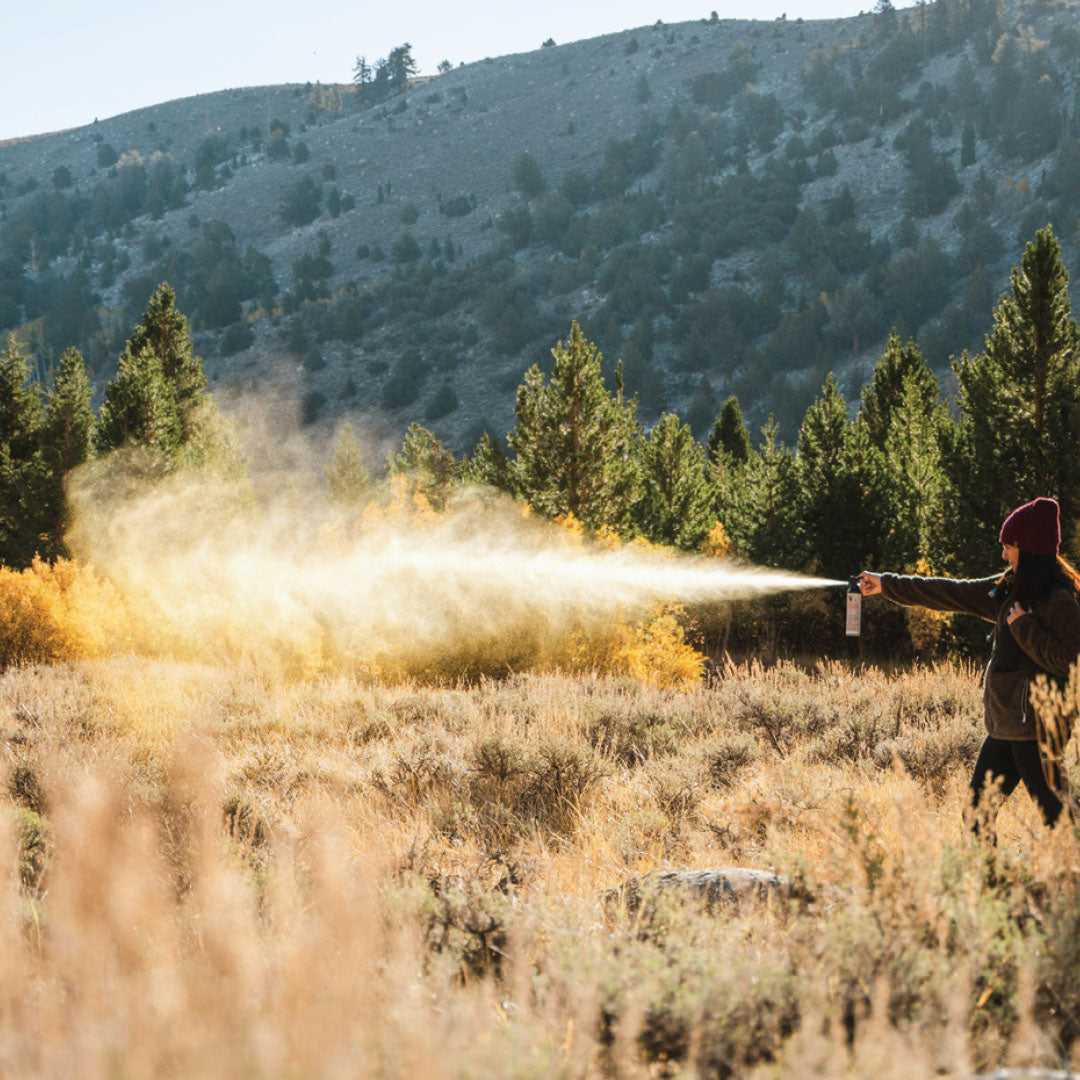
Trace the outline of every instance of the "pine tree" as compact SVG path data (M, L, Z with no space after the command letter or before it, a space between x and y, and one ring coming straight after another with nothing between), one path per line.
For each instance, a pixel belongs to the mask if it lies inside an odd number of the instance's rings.
M802 565L833 577L846 577L877 556L876 516L873 493L877 488L879 458L870 436L869 425L861 418L849 424L846 403L831 373L818 397L808 409L799 432L796 460L798 538Z
M40 436L43 419L40 389L30 379L30 366L12 333L0 358L0 563L15 567L27 566L41 545L41 536L45 523L43 511L47 472L40 450Z
M52 387L47 391L42 439L43 450L48 464L55 472L63 474L88 460L92 448L95 419L92 405L93 391L83 356L77 348L70 348L62 354Z
M359 90L363 90L371 83L373 76L373 69L364 56L360 55L356 59L353 72L353 80Z
M926 365L915 342L904 344L893 330L876 365L870 383L864 388L859 416L877 453L876 494L873 500L874 516L880 525L880 555L885 567L912 568L919 559L929 559L936 567L942 564L940 525L945 479L942 469L943 438L950 421L946 407L940 402L938 381Z
M436 510L445 509L453 485L459 476L460 465L434 434L414 421L407 430L401 450L389 460L387 471L390 476L402 476L408 479L415 493L423 497Z
M400 92L407 88L408 80L418 72L418 66L412 54L412 46L407 42L391 50L386 61L386 65L391 91Z
M9 334L6 347L0 355L0 443L8 446L13 456L22 459L28 458L37 447L39 431L42 419L42 406L40 388L30 379L31 371L29 361L22 352L14 334Z
M871 381L863 390L860 411L868 426L874 444L883 449L893 423L894 413L902 404L910 382L920 401L927 408L932 408L938 403L939 391L937 380L925 363L917 345L910 339L905 346L894 329L889 335L883 352L876 363Z
M745 465L731 473L725 485L721 510L721 518L739 556L760 565L789 566L792 556L796 495L794 458L779 440L779 426L771 416L762 430L763 439L759 448L751 453Z
M552 353L556 363L549 383L537 365L530 368L517 392L515 411L517 425L507 438L515 457L511 468L517 491L541 513L552 518L571 513L591 529L606 525L623 528L638 490L636 399L624 403L620 386L613 396L605 387L601 371L602 357L595 345L586 341L577 323L573 322L568 343L559 342Z
M336 441L331 464L324 469L331 502L343 508L355 508L362 503L370 488L370 474L364 464L363 455L352 425L346 422Z
M482 434L471 456L462 465L462 478L469 483L482 485L505 491L511 490L510 463L498 440L485 430Z
M139 353L132 353L129 348L121 357L116 378L106 386L95 436L95 449L100 455L127 445L143 447L160 453L163 462L175 457L181 445L182 429L175 400L166 381L161 360L150 347L144 347Z
M647 539L688 550L696 550L716 520L717 488L709 476L705 455L690 429L675 414L665 413L651 431L641 448L642 496L634 505L634 519Z
M49 539L44 553L48 558L65 554L64 538L69 521L66 496L68 473L89 459L93 447L95 419L92 404L93 392L82 355L76 347L63 352L51 389L47 391L41 439L42 453L48 480L46 500Z
M971 120L967 120L964 125L962 134L960 165L965 168L976 163L976 148L975 127Z
M970 357L966 352L954 363L961 419L951 468L956 478L954 531L956 548L965 566L971 570L991 552L1001 521L1012 508L1037 496L1054 496L1060 501L1067 546L1080 513L1080 331L1070 312L1068 277L1057 240L1050 226L1038 232L1011 275L1011 293L1002 296L994 313L994 323L982 352Z
M732 395L724 402L720 414L714 423L709 435L706 446L708 459L718 473L722 473L724 466L737 467L746 463L750 457L751 449L750 438L737 397Z
M125 349L126 354L137 356L147 347L159 359L163 375L175 406L180 425L180 441L185 442L193 434L198 408L203 402L207 386L201 358L195 355L186 317L177 309L175 291L164 281L154 292L141 321L135 327Z
M942 465L942 435L951 422L946 404L938 401L928 404L923 384L917 374L909 373L904 379L896 402L891 412L890 424L884 440L879 487L882 528L881 551L882 566L912 570L921 559L940 569L942 563L941 528L943 501L947 484Z

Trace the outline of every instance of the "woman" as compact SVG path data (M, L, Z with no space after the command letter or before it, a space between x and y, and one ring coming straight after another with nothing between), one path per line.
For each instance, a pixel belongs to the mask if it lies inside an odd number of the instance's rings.
M879 594L899 604L973 614L995 623L992 654L984 676L984 718L988 734L979 753L969 788L973 828L979 832L979 805L988 782L1000 783L1002 795L1008 797L1021 780L1037 803L1048 826L1053 826L1061 813L1064 782L1056 761L1042 759L1029 697L1031 680L1040 672L1064 679L1080 652L1080 575L1060 555L1060 508L1053 498L1038 498L1016 509L1005 521L999 534L1003 559L1010 565L1003 575L975 580L908 577L864 571L858 580L862 595Z

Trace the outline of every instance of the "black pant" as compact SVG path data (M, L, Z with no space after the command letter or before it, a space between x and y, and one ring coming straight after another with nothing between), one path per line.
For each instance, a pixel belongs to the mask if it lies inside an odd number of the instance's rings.
M1056 767L1050 771L1054 781L1053 787L1048 783L1043 771L1043 764L1037 741L1010 741L987 737L981 748L970 784L971 807L976 812L973 816L973 830L979 833L979 802L988 783L999 783L1002 797L1010 796L1021 779L1032 798L1038 803L1047 826L1053 826L1064 806L1054 788L1062 790L1061 778Z

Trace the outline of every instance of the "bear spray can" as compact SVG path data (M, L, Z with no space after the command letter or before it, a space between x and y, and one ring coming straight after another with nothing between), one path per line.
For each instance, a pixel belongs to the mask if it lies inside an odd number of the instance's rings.
M846 599L846 635L850 637L857 637L861 635L861 602L862 598L857 577L850 579Z

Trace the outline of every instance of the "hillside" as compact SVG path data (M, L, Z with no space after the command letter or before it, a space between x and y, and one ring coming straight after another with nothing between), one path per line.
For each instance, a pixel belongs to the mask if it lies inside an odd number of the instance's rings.
M230 90L154 106L74 130L0 146L0 325L29 341L43 380L65 346L79 344L102 382L158 280L174 284L219 397L278 386L294 396L303 422L331 424L344 413L361 413L390 440L417 418L459 450L469 450L484 427L501 436L512 423L514 388L577 317L611 360L620 356L646 421L673 407L704 432L727 394L736 392L753 421L776 412L788 439L828 370L836 370L849 399L857 394L891 326L918 340L935 371L947 373L949 355L980 344L996 299L1033 230L1052 219L1073 266L1080 191L1077 101L1080 6L1062 1L1006 8L975 0L825 22L716 20L646 27L459 67L375 103L350 87L292 86Z

